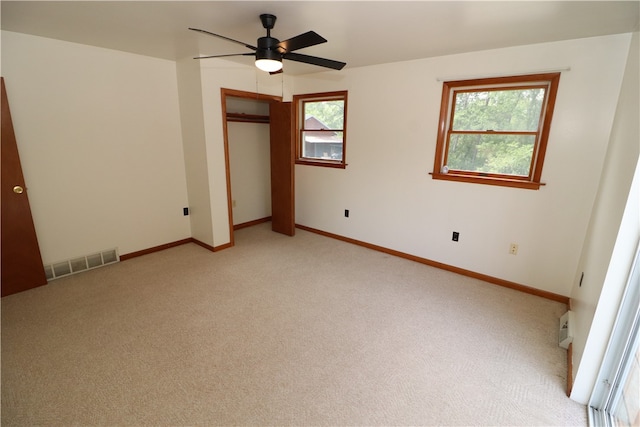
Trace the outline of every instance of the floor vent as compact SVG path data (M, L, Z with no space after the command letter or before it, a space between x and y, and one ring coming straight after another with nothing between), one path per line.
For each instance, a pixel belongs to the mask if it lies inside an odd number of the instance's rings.
M44 265L46 276L48 280L51 280L89 270L95 268L114 263L119 261L119 256L116 249L111 249L100 252L63 261L55 263Z
M563 348L568 349L569 345L573 339L573 311L568 311L560 318L559 331L559 346Z

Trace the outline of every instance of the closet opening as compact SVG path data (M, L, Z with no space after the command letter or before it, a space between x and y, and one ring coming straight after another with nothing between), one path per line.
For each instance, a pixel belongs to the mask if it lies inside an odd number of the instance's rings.
M234 230L265 222L272 221L272 230L293 236L294 225L293 214L293 149L290 123L290 103L282 103L280 97L222 88L222 113L226 166L230 243L234 245ZM279 224L285 223L284 232Z

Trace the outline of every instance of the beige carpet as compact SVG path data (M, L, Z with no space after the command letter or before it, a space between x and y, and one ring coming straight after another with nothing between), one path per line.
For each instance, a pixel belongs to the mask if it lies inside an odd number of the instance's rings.
M269 223L236 232L236 246L214 254L192 243L52 282L47 286L2 299L2 425L298 425L586 425L586 408L566 398L566 352L557 346L558 319L566 309L560 304L303 231L291 238L271 232Z

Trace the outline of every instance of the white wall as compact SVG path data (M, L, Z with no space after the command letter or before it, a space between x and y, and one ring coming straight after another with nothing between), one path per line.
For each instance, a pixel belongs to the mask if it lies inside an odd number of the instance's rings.
M35 225L44 262L54 262L115 247L123 254L190 237L189 218L182 215L182 208L187 205L187 198L176 80L176 66L174 62L10 32L2 32L2 74L5 79L19 149Z
M567 296L571 290L602 168L631 38L628 34L518 47L352 69L301 77L295 80L294 94L345 89L349 91L347 145L347 168L343 170L300 165L296 166L296 223L521 284ZM542 179L547 184L538 191L434 180L428 174L433 167L442 84L439 78L465 78L538 72L566 68L571 70L562 73ZM507 253L511 242L520 244L517 257ZM460 242L451 242L452 231L460 231ZM344 209L350 209L350 218L343 218Z
M202 101L202 93L200 69L199 63L191 58L186 58L176 62L180 107L180 118L182 126L182 135L188 197L190 212L190 221L192 237L205 244L213 246L213 231L211 217L211 202L210 197L209 174L207 162Z
M237 225L271 216L271 190L270 147L269 124L259 123L249 123L229 122L227 125L230 163L231 185L232 198L235 202L233 209L233 224Z
M608 341L640 236L640 171L638 163L640 152L640 105L639 36L636 32L633 37L607 154L598 192L582 252L576 271L571 294L576 323L574 330L573 353L575 369L573 373L575 378L572 398L584 404L588 402ZM582 271L585 276L579 287ZM631 186L635 170L635 180Z

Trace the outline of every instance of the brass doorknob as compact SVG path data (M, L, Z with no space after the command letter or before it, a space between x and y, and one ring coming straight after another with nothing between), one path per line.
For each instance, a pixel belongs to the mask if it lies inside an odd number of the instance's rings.
M18 194L22 194L24 191L23 187L19 186L14 186L13 189L14 193Z

